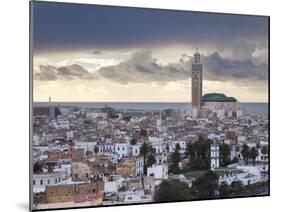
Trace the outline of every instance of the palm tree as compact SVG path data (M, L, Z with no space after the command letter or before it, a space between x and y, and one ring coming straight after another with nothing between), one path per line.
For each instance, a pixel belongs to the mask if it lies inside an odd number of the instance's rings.
M244 144L242 148L242 149L241 153L243 157L246 164L247 165L248 165L249 153L249 149L248 145Z
M148 144L145 142L144 142L140 149L140 154L143 156L144 160L144 173L146 176L147 170L146 157L149 153L150 148Z
M96 155L97 154L99 150L98 146L97 145L94 147L94 151Z
M223 166L225 166L229 164L230 162L229 156L230 154L230 148L228 144L222 143L224 144L221 144L219 148L220 148L220 152L221 152L220 156L220 160Z
M140 149L140 153L144 158L144 162L146 159L146 157L149 152L149 145L145 142L144 142Z
M179 153L180 149L181 149L179 144L177 142L176 147L173 153L172 154L172 165L171 169L172 167L172 172L174 172L174 173L178 171L179 170L178 167L178 163L180 162L181 158L180 151Z
M258 150L254 147L253 146L249 152L249 156L252 160L253 162L253 166L254 164L255 166L256 158L258 155Z
M147 159L147 167L151 167L152 165L156 163L156 160L153 154L149 154L148 158Z

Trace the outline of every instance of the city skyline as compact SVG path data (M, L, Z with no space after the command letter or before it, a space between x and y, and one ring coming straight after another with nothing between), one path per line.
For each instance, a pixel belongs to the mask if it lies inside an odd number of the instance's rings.
M31 115L30 120L30 210L60 209L185 201L270 196L270 177L269 90L268 31L269 17L261 16L250 16L152 9L101 6L95 5L41 2L31 1L31 64L33 64Z
M53 101L70 102L74 101L81 102L191 102L191 62L190 58L198 46L202 57L202 61L204 68L204 85L203 94L215 92L235 97L241 102L268 102L268 37L267 32L268 26L266 17L171 11L167 13L163 10L148 10L136 8L132 9L115 7L115 8L92 5L88 7L81 5L64 5L48 3L51 7L43 7L45 3L40 2L35 5L34 10L34 68L34 101L48 101L48 97L52 96ZM64 18L59 18L63 14Z

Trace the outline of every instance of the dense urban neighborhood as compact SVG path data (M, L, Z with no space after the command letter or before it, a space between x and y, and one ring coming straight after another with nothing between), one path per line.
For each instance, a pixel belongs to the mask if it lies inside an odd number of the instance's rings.
M143 203L154 202L164 202L251 196L269 195L269 127L268 116L254 113L246 113L235 97L229 97L222 93L208 93L202 96L202 65L200 61L200 54L196 51L192 68L192 101L190 105L182 109L169 108L165 109L139 109L127 106L115 108L106 104L98 108L90 104L82 106L54 103L50 101L42 105L34 103L33 112L33 174L32 179L33 187L33 204L36 209Z
M268 194L268 117L252 115L243 115L238 118L230 116L219 118L211 112L207 118L193 118L185 111L169 109L161 111L157 110L115 110L106 106L101 109L93 109L65 106L61 107L35 107L33 121L33 184L34 206L40 208L48 208L64 206L68 207L79 206L121 204L202 199L259 195Z

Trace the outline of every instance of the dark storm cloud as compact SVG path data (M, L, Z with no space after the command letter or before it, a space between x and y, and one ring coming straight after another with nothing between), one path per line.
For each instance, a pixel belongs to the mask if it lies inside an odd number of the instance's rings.
M33 2L34 8L34 43L35 51L63 50L68 50L88 48L110 49L117 48L144 47L155 45L162 45L172 43L190 43L201 46L205 44L212 43L219 47L224 47L236 40L246 39L257 40L263 39L267 40L267 18L263 17L201 13L159 10L154 10L134 8L111 7L91 5L64 4L40 2Z
M152 57L152 53L149 51L143 51L141 52L137 52L132 55L131 58L118 64L114 66L102 67L97 73L98 75L111 80L116 81L120 83L126 84L132 82L156 82L163 83L173 81L177 81L181 79L184 79L188 77L188 72L184 64L176 63L171 63L167 65L162 65L157 62L157 59Z
M206 57L203 57L202 60L204 63L204 79L216 81L223 81L246 80L255 81L257 80L264 81L268 80L268 63L261 63L257 64L253 63L250 59L245 60L227 59L221 57L219 53L216 52Z
M94 75L81 66L76 64L57 67L48 65L46 66L41 65L37 71L35 71L35 80L47 81L62 80L75 80L73 79L89 80L106 79L123 84L134 83L149 83L154 82L162 84L183 80L190 78L191 70L192 58L184 54L179 58L178 62L172 63L165 65L161 64L156 58L154 58L151 51L142 51L133 53L130 58L115 65L103 67L98 70ZM217 51L207 56L201 55L201 60L203 64L203 74L204 80L217 81L246 81L249 83L253 83L256 81L268 81L268 64L262 61L258 61L253 62L253 58L251 54L243 60L224 58ZM240 55L246 54L250 49L244 47L239 50L234 51ZM239 41L238 47L233 47L237 48L241 45Z
M138 52L132 55L130 59L113 66L104 67L99 70L97 74L105 78L124 84L132 82L154 82L163 83L188 79L190 76L192 59L184 55L179 60L179 62L166 65L159 64L155 58L153 58L150 51L145 51L141 52ZM204 80L219 81L236 81L234 80L264 81L268 80L268 64L263 62L255 64L250 59L242 60L224 58L217 52L207 56L202 56L203 72Z
M93 80L97 78L81 66L76 64L72 64L72 65L56 67L57 66L45 65L47 66L41 65L39 66L39 70L36 70L34 75L35 79L35 80L46 81L65 80L83 79L86 80Z

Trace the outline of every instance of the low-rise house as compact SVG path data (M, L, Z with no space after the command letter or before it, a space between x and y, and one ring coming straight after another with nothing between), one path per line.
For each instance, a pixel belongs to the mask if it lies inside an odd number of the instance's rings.
M164 180L168 179L168 166L167 164L163 164L159 165L158 164L154 164L154 165L151 166L153 167L148 167L147 170L147 176L155 176L153 177L157 180Z
M33 192L35 193L44 192L46 188L47 185L53 185L60 184L65 178L65 173L63 172L55 172L53 173L47 173L33 174Z
M139 190L135 191L131 191L123 192L118 193L119 199L120 200L125 203L140 203L149 202L153 201L153 196L150 194L145 194L143 190Z
M107 142L109 143L104 143L99 145L99 152L106 153L114 153L115 151L115 147L114 143L111 143Z
M157 164L167 164L168 162L167 152L162 152L164 153L155 155L156 163Z
M138 156L140 153L141 144L137 143L139 144L131 145L132 156Z
M66 151L56 150L58 151L50 152L48 154L48 161L68 160L81 160L84 156L84 149L77 149L71 148Z
M121 175L122 176L126 177L131 176L139 176L143 175L144 161L143 157L125 157L117 164L116 169L116 173Z
M104 192L107 193L107 192L110 193L117 193L120 188L122 187L122 183L123 179L120 175L110 175L112 176L104 177Z
M47 186L46 189L46 197L47 203L56 203L69 202L80 203L89 201L93 201L97 199L101 199L103 197L104 189L104 183L102 182L96 182L94 183L81 184L61 185L57 185Z
M89 164L86 162L76 162L72 163L72 180L75 181L88 180L90 178L91 174L91 170Z
M145 193L149 193L153 194L155 190L155 180L154 176L144 176L143 179L143 186Z
M123 158L124 157L129 156L129 144L125 143L115 143L115 151L114 151L117 155L119 160Z

